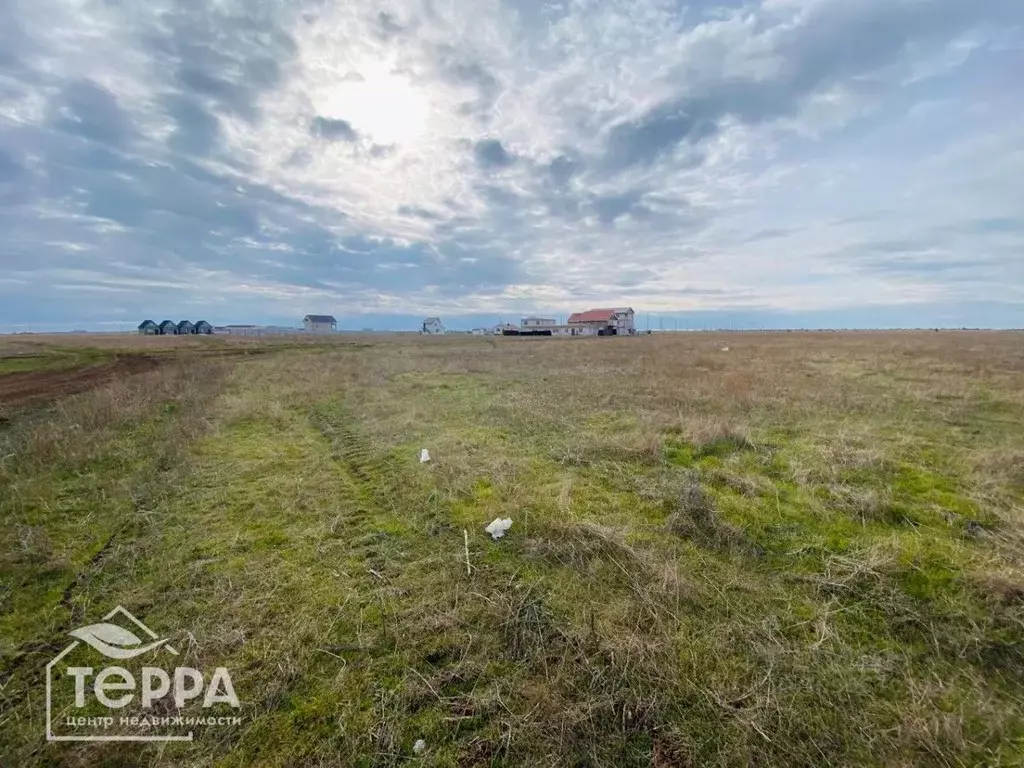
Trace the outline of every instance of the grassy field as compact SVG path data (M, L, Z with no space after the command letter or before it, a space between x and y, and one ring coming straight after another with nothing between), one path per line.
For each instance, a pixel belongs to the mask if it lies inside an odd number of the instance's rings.
M155 368L47 403L0 411L0 765L455 766L1020 765L1024 756L1024 333L695 334L578 340L340 336L325 340L142 339L125 337L0 341L0 391L6 373L142 353L160 361ZM118 604L169 635L189 665L229 668L242 704L241 726L197 731L195 744L46 743L43 670L76 627L96 621ZM493 542L483 527L497 516L515 521L506 538Z

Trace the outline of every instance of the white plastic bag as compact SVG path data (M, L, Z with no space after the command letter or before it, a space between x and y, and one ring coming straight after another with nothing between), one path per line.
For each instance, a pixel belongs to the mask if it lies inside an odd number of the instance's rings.
M420 463L426 463L431 461L431 458L429 452L426 448L423 448L420 453Z
M491 535L494 540L502 538L511 526L513 522L511 519L505 519L497 518L485 527L485 531Z

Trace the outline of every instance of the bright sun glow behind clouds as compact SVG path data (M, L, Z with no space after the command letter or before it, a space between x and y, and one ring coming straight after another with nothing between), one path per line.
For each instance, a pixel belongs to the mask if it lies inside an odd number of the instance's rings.
M426 131L430 112L427 94L414 86L406 76L393 72L388 64L380 61L368 60L357 64L358 78L346 79L336 85L319 88L311 95L316 111L323 116L347 121L360 134L380 145L397 145L413 149Z

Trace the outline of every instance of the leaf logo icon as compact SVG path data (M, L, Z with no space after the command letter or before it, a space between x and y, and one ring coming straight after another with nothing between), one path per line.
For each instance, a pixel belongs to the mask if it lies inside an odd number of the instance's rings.
M166 639L161 639L147 645L140 645L143 641L130 631L116 625L108 623L97 623L74 630L70 635L85 642L108 658L121 659L130 659L157 648L166 643Z

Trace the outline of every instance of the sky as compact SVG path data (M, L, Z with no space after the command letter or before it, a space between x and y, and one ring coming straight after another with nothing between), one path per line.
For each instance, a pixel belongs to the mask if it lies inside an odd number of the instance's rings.
M452 329L536 314L559 317L591 307L633 306L641 327L1024 327L1024 1L1012 0L284 0L0 0L0 331L134 328L143 318L297 325L306 313L334 314L343 327L415 328L424 315L440 315Z

